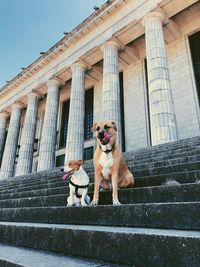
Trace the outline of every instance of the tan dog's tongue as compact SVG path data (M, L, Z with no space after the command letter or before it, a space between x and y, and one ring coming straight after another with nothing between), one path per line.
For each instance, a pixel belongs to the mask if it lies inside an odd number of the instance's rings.
M104 134L104 138L102 140L106 145L108 143L110 139L110 136L105 130Z

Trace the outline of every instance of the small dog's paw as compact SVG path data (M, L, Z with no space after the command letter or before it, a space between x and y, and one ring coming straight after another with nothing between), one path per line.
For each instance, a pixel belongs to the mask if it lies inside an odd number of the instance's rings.
M98 200L94 200L94 198L91 203L89 204L93 206L98 205Z
M81 202L81 206L85 207L86 206L88 205L84 202Z
M113 200L113 204L114 206L118 206L121 205L121 204L118 199L117 200Z

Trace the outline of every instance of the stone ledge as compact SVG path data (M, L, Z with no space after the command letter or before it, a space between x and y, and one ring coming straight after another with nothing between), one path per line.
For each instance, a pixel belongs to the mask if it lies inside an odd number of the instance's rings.
M58 253L63 253L71 255L96 259L121 264L152 267L171 266L188 266L188 261L190 266L197 267L200 265L200 257L199 253L200 241L200 233L197 231L175 230L166 230L142 228L113 227L103 226L62 225L58 224L15 223L6 222L0 222L0 242L5 242L10 244L32 248L35 248Z
M107 264L109 263L95 261L84 259L79 258L75 258L71 256L66 256L48 252L49 253L42 251L33 249L29 249L20 247L16 247L7 245L0 244L0 266L9 267L45 267L45 266L52 267L63 267L70 266L83 267L87 266L100 267L106 266L115 267L121 266L122 265Z
M200 230L200 221L198 213L196 211L200 209L200 202L169 202L167 203L149 203L131 204L119 206L108 205L106 206L98 206L94 207L90 206L86 207L50 207L16 208L15 209L9 208L0 209L0 215L1 221L17 222L47 223L62 224L69 224L96 225L101 226L105 225L109 226L132 227L143 227L169 229L198 230Z

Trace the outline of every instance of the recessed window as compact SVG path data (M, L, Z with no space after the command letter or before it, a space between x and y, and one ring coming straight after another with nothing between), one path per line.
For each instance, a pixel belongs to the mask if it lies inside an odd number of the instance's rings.
M84 132L84 140L93 138L93 134L91 130L91 129L93 125L93 98L94 92L93 87L85 92L85 115Z
M56 157L56 167L63 166L64 166L65 156L66 155L60 155Z
M125 131L124 114L124 94L123 77L123 72L120 72L119 75L120 92L120 105L121 121L121 128L122 142L121 146L122 148L123 153L125 150Z
M148 73L147 64L147 60L145 57L144 64L144 70L145 76L146 92L146 102L147 108L148 124L149 140L150 146L152 145L151 132L151 127L150 112L150 98L149 94L148 79Z
M89 160L93 158L93 154L94 150L93 151L93 146L91 147L85 148L84 151L84 160Z
M62 107L61 124L60 130L60 134L59 147L61 148L66 146L67 134L68 129L69 113L70 100L63 102Z
M199 104L200 106L200 31L190 36L189 39L191 54L193 66L194 73L196 84L198 98Z

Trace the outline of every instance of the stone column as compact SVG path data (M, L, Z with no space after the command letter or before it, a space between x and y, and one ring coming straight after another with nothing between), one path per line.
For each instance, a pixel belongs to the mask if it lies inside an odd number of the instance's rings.
M146 15L142 23L145 28L146 50L147 57L148 79L150 109L151 127L152 145L160 144L177 140L177 130L176 119L174 109L174 105L172 93L172 89L170 79L166 51L164 40L162 23L164 22L164 18L162 14L158 12L153 12Z
M46 103L44 120L42 133L41 138L39 153L38 167L38 171L46 170L50 170L54 168L55 166L55 154L56 144L57 122L58 110L59 96L59 92L60 82L56 80L49 80L47 84L48 86L48 91Z
M6 128L8 116L8 114L4 112L0 112L0 167L1 165L1 160L3 155L3 151L5 139L6 132Z
M39 95L35 93L32 93L28 95L28 102L25 120L24 122L24 126L22 130L22 133L20 145L19 156L15 175L21 175L30 173L32 169L33 154L34 146L34 142L36 127L37 115L38 105Z
M120 101L120 91L119 76L118 55L118 51L120 47L118 43L112 41L108 41L108 42L104 44L102 48L103 52L103 91L102 100L103 116L103 120L112 120L116 123L118 135L118 142L120 146L121 144L121 124Z
M65 159L65 164L69 160L79 160L83 159L84 139L84 116L85 94L85 75L86 67L84 64L80 63L75 63L71 66L72 74L72 81L70 101L69 119L68 128Z
M8 178L13 176L14 174L14 166L18 141L20 125L20 121L21 113L23 107L19 104L12 104L12 109L10 121L7 135L6 142L4 150L1 168L0 174L0 178Z

